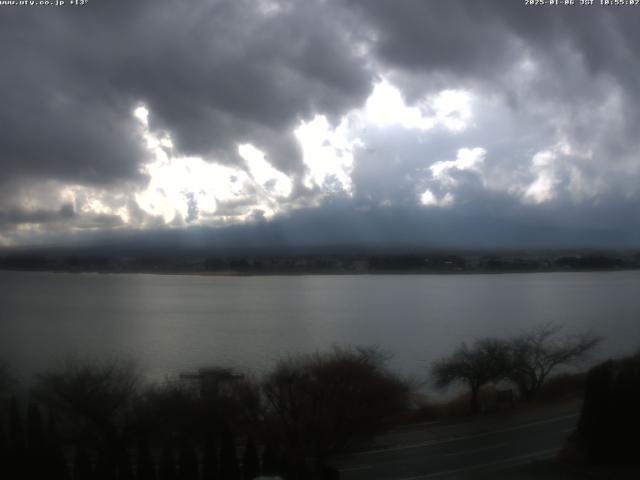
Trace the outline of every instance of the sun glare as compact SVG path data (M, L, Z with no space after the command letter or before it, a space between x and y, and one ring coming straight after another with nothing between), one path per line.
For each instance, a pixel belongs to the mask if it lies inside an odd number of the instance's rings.
M348 118L344 119L338 127L334 128L330 125L326 117L320 114L308 122L302 122L294 132L303 150L303 160L308 170L304 180L305 186L309 188L318 187L333 190L338 187L345 193L352 195L352 185L351 174L353 169L354 155L354 149L362 144L361 140L357 137L350 126Z
M287 198L291 193L292 189L292 180L286 175L272 166L266 159L264 153L251 144L243 144L238 146L238 154L246 161L249 173L253 179L264 191L268 195Z

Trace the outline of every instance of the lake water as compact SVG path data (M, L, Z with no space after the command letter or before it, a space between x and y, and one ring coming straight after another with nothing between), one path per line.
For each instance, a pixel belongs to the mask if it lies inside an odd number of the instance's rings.
M431 360L448 353L461 342L488 335L508 336L548 320L565 325L567 333L592 330L606 337L596 357L632 353L640 347L640 272L510 274L500 275L404 275L228 277L125 274L109 275L0 272L0 354L22 375L57 365L69 355L104 357L124 356L136 358L150 377L159 378L201 366L224 365L259 373L286 354L327 349L333 344L377 345L394 354L392 366L401 373L423 376Z

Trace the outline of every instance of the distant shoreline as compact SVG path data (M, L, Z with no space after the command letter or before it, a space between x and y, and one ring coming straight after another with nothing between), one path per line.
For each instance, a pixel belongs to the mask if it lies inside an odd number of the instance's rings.
M312 270L306 271L302 270L296 271L167 271L156 270L152 271L144 270L95 270L35 269L16 269L0 268L0 272L21 273L77 274L108 275L146 275L179 276L228 277L244 277L293 276L393 276L401 276L405 275L422 276L436 275L441 276L468 275L497 275L520 274L569 273L602 273L640 271L640 267L624 267L626 268L592 269L558 269L536 270L471 270L453 271L447 270L437 271L411 270L347 271L338 270L334 271L316 271Z
M115 273L216 276L291 276L334 275L444 275L567 272L592 272L636 270L640 269L640 252L594 252L584 253L576 252L539 253L507 252L491 254L481 253L420 253L370 254L362 253L254 255L241 255L151 254L126 255L16 254L0 257L0 270L21 271L38 271L76 273Z

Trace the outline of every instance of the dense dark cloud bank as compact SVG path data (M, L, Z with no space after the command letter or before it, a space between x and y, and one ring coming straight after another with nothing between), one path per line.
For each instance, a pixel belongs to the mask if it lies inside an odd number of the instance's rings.
M390 1L384 0L196 0L181 2L166 0L93 0L83 7L0 7L0 37L3 47L0 93L0 246L102 242L134 237L145 241L177 235L208 242L238 241L238 234L249 243L288 245L426 245L457 248L490 247L640 247L640 100L639 7L533 7L507 0Z

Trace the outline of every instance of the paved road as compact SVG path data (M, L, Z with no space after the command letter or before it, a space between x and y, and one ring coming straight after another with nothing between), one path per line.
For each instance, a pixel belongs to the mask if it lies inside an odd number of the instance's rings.
M496 429L488 432L460 436L453 438L387 447L342 457L335 462L341 473L341 479L350 480L418 480L436 478L473 478L475 473L508 468L515 465L539 459L552 457L560 448L576 424L578 414L572 413Z

